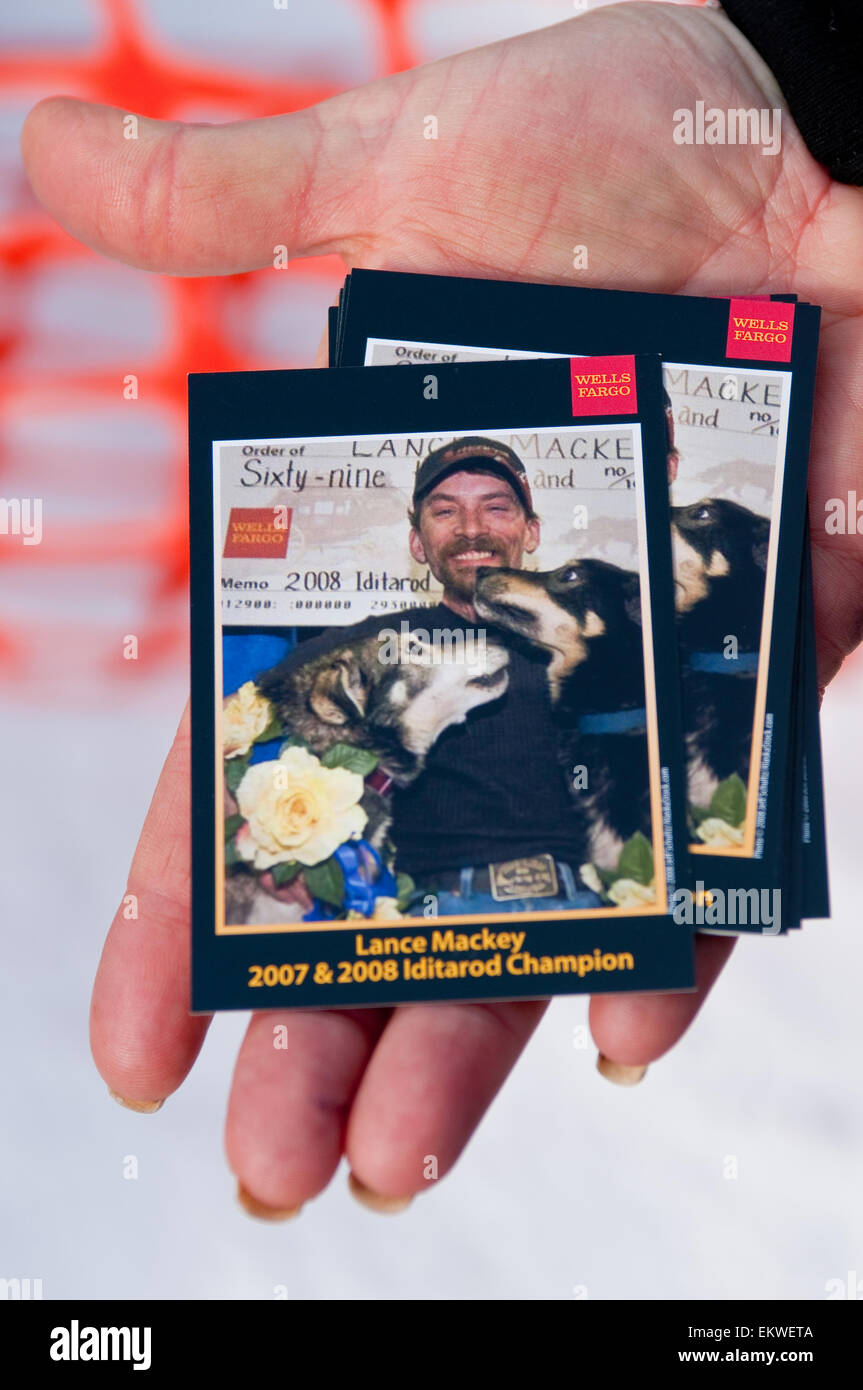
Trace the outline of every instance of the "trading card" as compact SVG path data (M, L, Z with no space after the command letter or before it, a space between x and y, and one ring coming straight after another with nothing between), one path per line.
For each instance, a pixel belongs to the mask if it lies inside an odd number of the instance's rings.
M793 804L797 825L788 839L786 801L796 791L790 769L803 758L792 688L803 540L806 468L818 316L813 306L763 300L717 300L359 271L352 274L350 309L342 328L343 362L421 364L489 358L607 350L615 340L664 351L664 377L674 419L677 470L671 492L679 641L683 672L690 848L709 873L714 901L698 925L775 933L794 921L796 893L789 883L783 899L783 847L800 835L799 800ZM732 890L761 890L745 900L747 922L723 916ZM776 603L778 575L781 594L794 593L794 604Z
M802 853L787 858L785 874L799 873L802 902L796 907L797 897L788 881L783 900L783 928L799 926L800 915L810 919L829 917L829 896L827 880L826 831L824 818L819 710L813 608L811 590L811 564L809 535L807 529L804 533L804 573L809 575L804 583L797 627L804 629L803 636L798 631L799 661L795 661L794 693L805 685L805 695L794 701L791 718L792 732L788 755L788 766L795 780L791 804L799 809L798 825L791 824L790 838L785 842L802 845ZM340 311L336 311L337 324L330 330L330 361L332 366L338 362L338 350L351 279L349 274L339 298ZM637 296L646 303L646 312L654 311L658 295ZM690 298L673 296L674 305L685 312ZM770 297L776 301L797 303L796 295L781 294ZM404 353L397 360L406 364L411 359Z
M797 635L797 653L793 690L795 697L790 763L798 785L790 803L800 809L798 826L792 825L788 843L800 845L800 853L788 855L799 879L800 903L790 915L789 926L798 927L801 919L826 919L830 914L820 721L816 642L812 585L812 561L808 522L804 528L803 561ZM794 294L774 294L771 299L793 303L800 302Z
M192 580L193 852L194 911L193 1009L383 1004L432 999L541 997L557 993L688 989L694 985L686 867L680 691L675 642L667 483L668 443L658 355L438 366L430 373L344 369L192 375L189 380Z
M801 834L801 916L806 919L829 918L830 910L819 708L816 641L812 587L812 559L807 527L807 534L803 560L800 676L797 683L803 708L802 724L803 736L801 795L803 810Z

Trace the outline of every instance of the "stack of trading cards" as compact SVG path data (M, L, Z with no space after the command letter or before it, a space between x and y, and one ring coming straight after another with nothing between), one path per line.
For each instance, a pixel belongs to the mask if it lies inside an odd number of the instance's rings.
M683 695L689 849L695 886L694 923L699 929L775 935L829 913L810 556L806 512L806 479L820 309L789 296L719 299L361 271L350 274L330 319L330 360L340 365L433 364L545 355L625 351L660 352L674 452L670 494L678 642ZM534 455L529 466L553 486L554 469Z
M711 300L355 270L330 318L330 368L190 376L193 784L193 1009L383 1005L427 1000L536 998L558 993L692 989L695 930L775 934L828 911L805 489L819 310L790 300Z

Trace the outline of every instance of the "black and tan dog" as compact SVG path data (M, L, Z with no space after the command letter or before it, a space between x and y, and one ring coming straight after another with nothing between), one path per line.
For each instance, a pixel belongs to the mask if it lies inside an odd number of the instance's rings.
M615 868L623 842L638 830L651 839L640 584L638 575L599 559L578 559L547 573L494 568L479 569L475 601L478 614L549 652L548 681L555 718L560 728L560 753L576 803L585 812L589 858L604 868ZM586 768L586 780L578 770Z
M770 521L729 500L708 498L690 506L671 508L673 555L683 687L683 710L686 739L688 795L693 805L707 806L719 782L735 773L746 783L749 777L759 645L761 636Z
M426 641L415 633L402 633L394 654L376 633L329 645L329 650L319 651L320 638L292 652L282 663L256 678L257 690L271 702L285 733L300 736L315 755L322 755L337 742L374 752L379 764L364 790L360 803L368 816L364 836L376 850L383 846L391 819L389 787L408 785L421 773L429 750L446 727L463 721L472 709L499 697L506 691L508 655L504 647L485 641L472 643L468 649ZM231 923L295 919L300 915L291 901L281 917L273 915L279 905L270 893L262 895L258 877L241 865L226 879L226 910ZM287 892L280 901L298 896Z

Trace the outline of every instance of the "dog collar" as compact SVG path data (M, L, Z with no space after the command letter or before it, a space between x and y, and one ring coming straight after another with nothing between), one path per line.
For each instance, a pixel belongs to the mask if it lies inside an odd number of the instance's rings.
M391 788L393 784L393 779L378 766L365 779L367 785L371 787L382 795L385 795Z
M687 664L690 670L712 674L732 675L741 673L752 674L757 671L759 654L756 650L748 652L739 652L736 657L726 657L723 653L713 652L694 652L689 654Z
M578 719L577 728L579 733L616 733L640 730L646 728L646 709L639 708L601 713L582 714Z

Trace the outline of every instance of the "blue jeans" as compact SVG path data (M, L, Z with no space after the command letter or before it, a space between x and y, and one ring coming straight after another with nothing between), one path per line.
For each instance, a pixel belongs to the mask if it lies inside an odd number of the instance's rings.
M419 887L408 908L409 913L422 914L425 898L431 895L436 897L437 916L460 915L493 915L555 910L566 911L603 908L603 903L599 896L590 889L578 889L570 865L558 861L556 867L565 896L512 899L501 901L494 898L490 892L474 892L472 887L475 870L471 867L460 869L460 890L437 890L432 887Z

